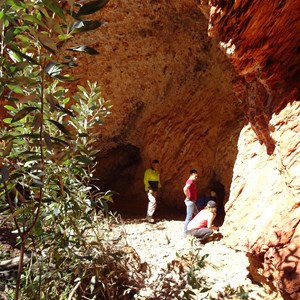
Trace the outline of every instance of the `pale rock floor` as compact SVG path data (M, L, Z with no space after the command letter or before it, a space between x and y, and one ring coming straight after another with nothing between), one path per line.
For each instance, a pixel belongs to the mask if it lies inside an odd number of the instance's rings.
M145 219L133 219L129 220L122 220L117 227L125 238L123 242L135 249L140 258L141 264L147 266L143 273L146 277L143 287L136 296L136 299L172 299L165 296L159 296L158 289L164 289L163 283L164 279L173 276L176 282L179 276L169 271L169 266L176 257L176 253L182 255L197 251L200 256L208 254L205 260L205 267L200 270L198 274L203 277L210 288L208 292L202 293L197 290L193 290L196 294L193 299L237 299L260 300L278 300L282 298L269 290L265 287L251 281L249 277L248 267L249 263L245 253L238 252L225 246L222 239L215 241L211 241L200 247L193 246L192 239L183 237L183 221L167 220L157 220L155 224L147 223ZM248 298L244 298L228 291L235 291L242 287L247 294Z

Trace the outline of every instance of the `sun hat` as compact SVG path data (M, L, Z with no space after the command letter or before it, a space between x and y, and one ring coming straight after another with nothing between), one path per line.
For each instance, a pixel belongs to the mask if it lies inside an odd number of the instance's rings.
M208 207L213 208L217 206L217 203L215 201L211 200L209 202L208 200L208 204L207 202Z

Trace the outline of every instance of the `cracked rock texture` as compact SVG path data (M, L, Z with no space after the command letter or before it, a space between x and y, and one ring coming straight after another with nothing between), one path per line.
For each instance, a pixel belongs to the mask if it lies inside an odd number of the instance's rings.
M300 214L300 152L299 148L300 136L299 117L300 113L299 92L299 61L300 57L299 44L300 24L299 20L300 4L293 1L275 1L271 3L266 1L212 1L212 6L204 6L209 20L209 35L219 41L221 47L226 51L231 62L240 77L236 81L233 88L241 102L241 106L249 123L241 130L238 142L238 154L235 162L224 226L226 244L237 249L248 249L251 272L256 279L267 283L279 290L285 299L300 299L300 266L299 262L300 228L299 222Z
M77 44L88 44L100 52L99 56L85 56L81 58L79 72L82 80L96 80L103 88L103 96L113 102L112 114L106 121L106 125L98 129L100 134L96 147L101 150L98 160L97 174L102 180L100 186L118 191L113 208L133 214L145 214L147 201L143 185L143 173L153 158L161 160L161 173L162 189L158 210L178 209L184 219L185 209L182 189L191 167L199 170L197 186L200 194L208 185L217 192L219 207L217 224L222 226L225 242L228 246L248 252L252 276L257 280L267 283L286 299L298 299L300 286L300 235L299 217L300 213L300 166L299 83L300 39L299 2L290 0L286 1L169 1L150 0L141 2L116 0L111 2L95 17L107 22L106 26L78 37Z

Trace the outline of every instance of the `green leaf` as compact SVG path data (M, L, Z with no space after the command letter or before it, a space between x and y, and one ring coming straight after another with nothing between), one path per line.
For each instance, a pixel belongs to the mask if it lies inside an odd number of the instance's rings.
M28 44L28 45L32 44L32 37L28 35L20 34L18 34L18 41L22 41L24 44L24 45Z
M13 40L16 35L15 28L13 27L11 28L9 28L5 33L4 40L4 44L7 45Z
M24 152L20 152L17 154L21 157L22 156L27 156L31 155L31 156L36 154L36 152L32 151L22 151Z
M53 0L42 0L42 1L51 11L55 13L64 20L65 20L65 17L64 12L60 6L58 2L59 1Z
M25 54L18 50L16 46L12 44L10 44L10 50L14 52L19 55L19 56L23 58L34 65L38 65L38 62L36 60L29 56Z
M26 157L25 158L26 163L30 162L30 163L39 161L41 159L41 155L39 154L36 154Z
M56 45L51 38L43 34L36 34L40 42L47 50L53 54L55 54L57 50L57 46Z
M41 180L33 179L33 182L36 187L43 187L43 182Z
M22 208L15 210L13 214L10 214L7 220L8 221L14 218L15 217L16 217L20 214L24 212L26 208Z
M8 105L3 106L7 109L7 110L12 111L16 109L15 107Z
M36 82L36 80L34 80L28 77L22 76L16 76L13 78L9 79L8 84L11 85L19 86L24 85L35 84ZM23 91L22 92L23 94Z
M70 133L65 127L65 126L58 122L53 120L48 120L55 125L60 131L67 135L70 135Z
M79 156L75 157L76 160L85 164L87 164L87 165L92 163L93 162L89 157L83 156Z
M11 122L13 123L23 118L31 112L37 109L36 107L26 107L22 109L17 113L16 114L13 118Z
M90 224L92 224L92 221L89 215L85 213L84 214L84 219Z
M93 13L99 10L106 5L109 1L110 0L95 0L87 3L82 6L77 13L76 16L77 17L84 15L88 15Z
M41 224L40 220L34 227L33 230L34 234L41 236L43 232L42 222Z
M80 85L77 85L77 88L81 91L85 93L87 93L87 92L86 88Z
M119 193L115 191L111 190L109 190L105 192L105 196L119 195Z
M10 173L8 168L4 166L3 166L0 171L1 178L0 179L0 183L2 183L8 180L9 179L9 175Z
M35 24L37 24L41 26L45 27L45 24L40 20L34 16L33 15L23 14L22 17L22 19L30 22L34 25Z
M47 94L46 97L47 102L50 104L50 110L51 112L55 111L56 107L56 106L58 103L58 102L55 97L51 94Z
M63 82L68 81L72 82L75 81L79 80L79 78L75 78L67 74L65 75L58 75L52 76L52 77L57 79Z
M105 24L107 23L96 20L83 21L79 20L81 21L77 21L73 23L71 30L72 28L71 34L82 32L90 31L98 28L102 26L107 25Z
M9 141L6 146L6 147L3 152L3 156L6 157L4 156L8 156L11 151L13 145L13 141Z
M34 118L33 123L32 131L35 131L39 129L42 125L43 119L43 115L41 113L37 113L39 114L36 114Z
M14 10L17 10L25 8L24 3L20 2L22 1L16 0L7 0L6 2L13 7Z
M51 76L55 76L60 74L62 70L59 63L58 63L54 61L50 61L46 66L44 70L45 72L46 73Z
M35 180L40 180L40 176L37 176L38 175L32 174L32 173L28 173L29 176L33 179L35 179ZM40 172L41 173L41 172ZM41 174L40 175L41 175Z
M24 92L23 88L19 87L21 86L7 84L6 86L13 92L17 94L23 94ZM9 100L11 97L8 97Z
M39 139L40 137L40 135L38 134L21 134L19 135L13 136L12 139L23 138L28 138Z
M12 118L7 118L3 119L3 122L7 124L11 124Z
M24 70L26 68L30 66L30 64L26 61L21 61L23 62L19 62L14 64L10 67L10 71L13 73Z
M13 180L18 179L16 178L23 177L24 176L23 172L12 172L11 176L10 174L10 179Z
M73 117L75 117L75 116L72 111L69 110L63 107L58 104L56 104L56 107L64 113L65 113Z
M46 132L44 132L44 139L46 146L48 150L52 150L52 144L50 135Z
M86 137L90 136L86 133L79 133L79 135L77 136L82 137Z
M68 50L78 52L83 52L87 53L91 55L95 55L100 53L96 50L88 46L82 45L80 46L73 47L71 48L66 49Z
M54 137L50 138L58 143L56 144L60 144L65 146L69 146L68 142L67 142L62 139L56 138Z

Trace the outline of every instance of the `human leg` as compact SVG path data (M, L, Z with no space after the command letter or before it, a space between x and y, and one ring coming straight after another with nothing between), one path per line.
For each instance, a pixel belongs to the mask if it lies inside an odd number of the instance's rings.
M148 200L147 217L152 218L156 209L157 201L157 192L151 190L147 192L148 198Z
M193 229L191 233L190 234L194 236L200 240L200 241L204 240L210 236L213 232L213 229L207 228L202 228L198 229Z
M194 202L187 199L185 199L186 211L186 216L184 224L184 235L186 235L188 223L189 223L193 216L195 205L195 203Z

